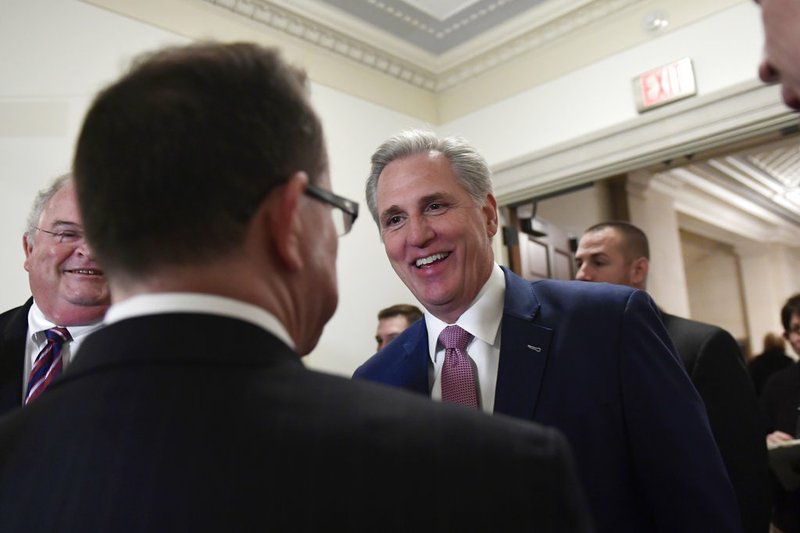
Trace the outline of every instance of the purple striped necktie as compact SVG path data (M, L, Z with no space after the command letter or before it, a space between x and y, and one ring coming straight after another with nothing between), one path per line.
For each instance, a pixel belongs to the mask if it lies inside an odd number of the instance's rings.
M71 336L67 329L62 327L55 327L45 331L47 342L35 359L29 378L25 402L27 404L39 397L51 382L61 374L62 370L62 359L61 355L63 344L72 340Z
M439 336L439 341L445 348L445 357L441 373L442 401L446 402L455 403L477 408L478 404L476 381L470 358L466 352L466 348L473 336L458 326L447 326Z

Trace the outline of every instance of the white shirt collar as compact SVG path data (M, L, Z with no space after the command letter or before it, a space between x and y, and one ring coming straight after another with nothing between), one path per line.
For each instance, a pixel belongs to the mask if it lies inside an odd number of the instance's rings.
M45 317L43 313L34 300L32 305L28 314L28 333L31 339L38 343L43 341L44 337L41 336L41 332L59 325L52 322ZM72 326L65 326L73 339L78 339L101 327L103 323L101 319L96 322L88 325Z
M195 293L152 293L138 295L112 305L105 316L105 323L109 324L129 318L147 315L170 313L204 313L225 316L249 322L262 328L273 334L294 350L297 350L286 329L276 317L262 308L242 301L216 295Z
M501 268L495 263L488 279L466 311L457 319L456 324L474 336L491 346L495 344L503 314L505 291L505 277ZM437 349L438 336L448 324L426 311L424 315L428 332L429 348L429 353L434 359Z

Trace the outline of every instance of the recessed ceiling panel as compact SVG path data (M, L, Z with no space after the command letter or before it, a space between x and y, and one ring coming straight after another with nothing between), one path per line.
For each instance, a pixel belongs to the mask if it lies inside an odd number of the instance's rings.
M336 7L420 48L430 53L437 55L445 52L528 10L533 9L545 0L451 0L442 2L417 0L321 0L326 4Z

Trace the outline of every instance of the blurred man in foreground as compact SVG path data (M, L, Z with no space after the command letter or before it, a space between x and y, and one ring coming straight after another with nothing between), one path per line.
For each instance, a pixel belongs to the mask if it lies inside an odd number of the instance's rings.
M88 112L78 142L74 169L87 235L107 273L114 297L104 328L87 338L78 360L42 399L0 422L0 531L355 531L488 530L587 531L579 489L563 437L550 430L437 405L384 388L307 370L299 358L313 349L338 303L336 260L338 237L348 232L357 215L357 204L332 193L320 121L308 102L303 74L287 65L275 50L248 44L201 44L164 50L139 61L122 79L100 93Z

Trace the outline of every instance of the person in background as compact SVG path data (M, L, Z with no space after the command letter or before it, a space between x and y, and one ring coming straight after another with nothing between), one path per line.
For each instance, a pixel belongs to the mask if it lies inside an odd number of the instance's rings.
M483 157L462 138L439 138L431 132L409 129L385 141L372 156L372 168L366 184L367 201L392 268L426 310L424 316L356 370L354 377L410 390L431 398L553 426L565 433L573 449L598 532L618 533L652 531L741 531L738 506L708 425L702 402L682 368L648 295L627 287L548 280L530 283L495 263L492 241L499 224L490 171Z
M756 393L760 398L764 385L769 377L776 372L793 364L794 360L785 353L785 342L784 337L769 331L763 338L763 351L748 362L748 369L755 387Z
M567 443L556 431L428 402L390 389L309 370L300 359L315 347L338 302L336 263L339 236L347 234L358 213L357 204L332 192L321 124L308 99L304 73L288 65L276 50L251 43L202 43L165 49L140 58L129 72L99 94L85 116L73 165L86 234L107 274L114 300L103 328L87 337L75 362L45 396L0 421L0 531L360 531L485 530L588 531L590 527Z
M413 323L423 317L422 313L417 306L407 304L398 304L382 309L378 314L378 324L375 338L377 343L377 351L380 351Z
M800 362L791 365L775 373L766 381L760 400L767 427L767 445L776 446L800 438ZM800 533L800 489L787 489L775 478L773 484L773 523L782 533ZM787 300L781 310L781 318L784 329L784 335L796 353L800 353L800 294L795 294Z
M37 195L31 209L22 242L25 256L24 267L27 272L32 296L25 304L0 314L0 415L38 398L72 361L80 344L89 333L99 328L110 303L108 283L84 237L83 226L71 173L55 178L52 184Z
M762 427L757 399L738 344L728 332L718 327L664 313L659 310L659 314L687 372L704 402L710 425L738 499L745 533L762 533L769 528L769 479L767 453L763 440ZM620 221L599 223L587 229L581 237L575 255L577 269L576 280L611 283L646 290L649 267L649 246L646 234L633 224Z

